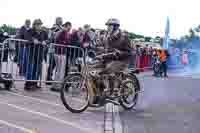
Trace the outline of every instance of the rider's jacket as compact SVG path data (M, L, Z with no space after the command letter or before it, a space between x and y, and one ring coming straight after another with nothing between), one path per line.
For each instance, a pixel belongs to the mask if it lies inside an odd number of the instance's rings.
M119 51L119 54L117 54L117 57L112 58L112 59L128 63L130 61L131 55L131 50L130 41L127 36L123 35L121 31L119 30L114 33L106 36L105 41L105 46L104 46L107 52L111 52L115 49Z

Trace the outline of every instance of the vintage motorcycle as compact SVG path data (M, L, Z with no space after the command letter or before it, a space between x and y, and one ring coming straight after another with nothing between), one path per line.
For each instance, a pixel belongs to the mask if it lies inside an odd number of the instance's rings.
M94 65L99 62L99 58L100 56L104 56L106 54L104 54L97 56L93 52L92 57L87 56L86 58L82 59L82 64L84 64L82 68L82 72L81 73L75 72L71 73L65 78L63 82L63 86L60 92L61 99L64 105L67 109L73 113L80 113L84 111L89 107L101 107L105 105L106 103L110 102L116 105L120 105L125 109L132 109L137 103L139 94L141 91L139 82L135 74L139 72L138 70L130 71L128 70L115 73L108 74L97 76L98 70L93 68ZM111 87L111 80L118 83L118 88ZM94 80L102 84L98 85L97 86L97 82L94 82ZM109 53L112 54L114 53Z

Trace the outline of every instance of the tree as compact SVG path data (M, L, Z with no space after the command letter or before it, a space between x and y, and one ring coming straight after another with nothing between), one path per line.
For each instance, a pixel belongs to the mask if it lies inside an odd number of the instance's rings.
M130 39L135 39L136 38L136 34L131 32L129 32L128 35Z
M195 36L195 31L191 28L189 31L189 36L190 38L194 38L196 35Z
M146 38L142 35L136 35L136 38L142 39L140 38Z
M145 42L150 42L152 38L150 37L145 37Z
M5 32L6 32L10 35L15 35L16 33L16 28L9 25L3 24L4 25L0 26L0 31Z
M161 39L161 37L157 36L156 35L155 39Z

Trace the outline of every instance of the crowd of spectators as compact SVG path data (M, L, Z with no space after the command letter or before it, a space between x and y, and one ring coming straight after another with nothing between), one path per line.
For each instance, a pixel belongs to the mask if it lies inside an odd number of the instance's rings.
M133 55L134 55L130 63L129 68L136 68L140 70L140 72L142 72L152 70L156 62L156 60L158 60L162 63L161 64L160 70L161 68L164 73L164 76L167 76L166 72L168 68L172 68L172 69L188 67L190 65L194 64L196 63L191 63L195 61L195 53L192 53L185 49L180 49L172 47L167 50L165 50L161 48L154 48L150 46L147 45L144 47L137 45L132 49L133 51Z
M18 54L19 58L18 62L19 70L21 76L25 76L26 80L29 80L25 84L25 89L28 90L39 89L37 82L33 82L30 80L39 80L41 74L42 68L42 64L43 60L49 63L46 80L50 81L53 80L60 81L64 79L64 77L68 75L70 61L72 61L72 55L76 57L82 56L75 53L80 53L74 50L70 50L66 56L66 46L69 45L77 47L80 47L84 49L92 47L97 43L97 41L101 42L101 37L104 32L99 33L99 39L96 39L97 34L95 30L91 28L91 26L87 24L77 29L72 29L73 25L70 21L63 23L63 19L61 17L57 17L54 24L52 28L47 28L43 27L43 22L39 19L34 20L31 27L31 21L28 19L26 20L24 25L19 29L15 38L18 39L27 40L29 44L26 44L26 48L19 46ZM61 86L57 83L53 83L51 90L54 91L58 91ZM53 43L60 45L53 48ZM53 78L53 72L55 70L54 80ZM79 71L82 68L78 65ZM25 68L26 64L29 66ZM48 48L44 47L48 45ZM48 52L48 58L46 57ZM47 83L48 85L51 83Z

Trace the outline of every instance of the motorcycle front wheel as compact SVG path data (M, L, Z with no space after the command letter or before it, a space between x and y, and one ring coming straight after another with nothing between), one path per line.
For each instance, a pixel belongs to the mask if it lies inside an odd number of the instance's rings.
M85 87L84 81L84 77L79 73L72 73L74 74L69 74L64 80L60 93L61 100L64 105L70 112L75 113L79 113L83 112L88 108L89 104L89 94L88 87Z

